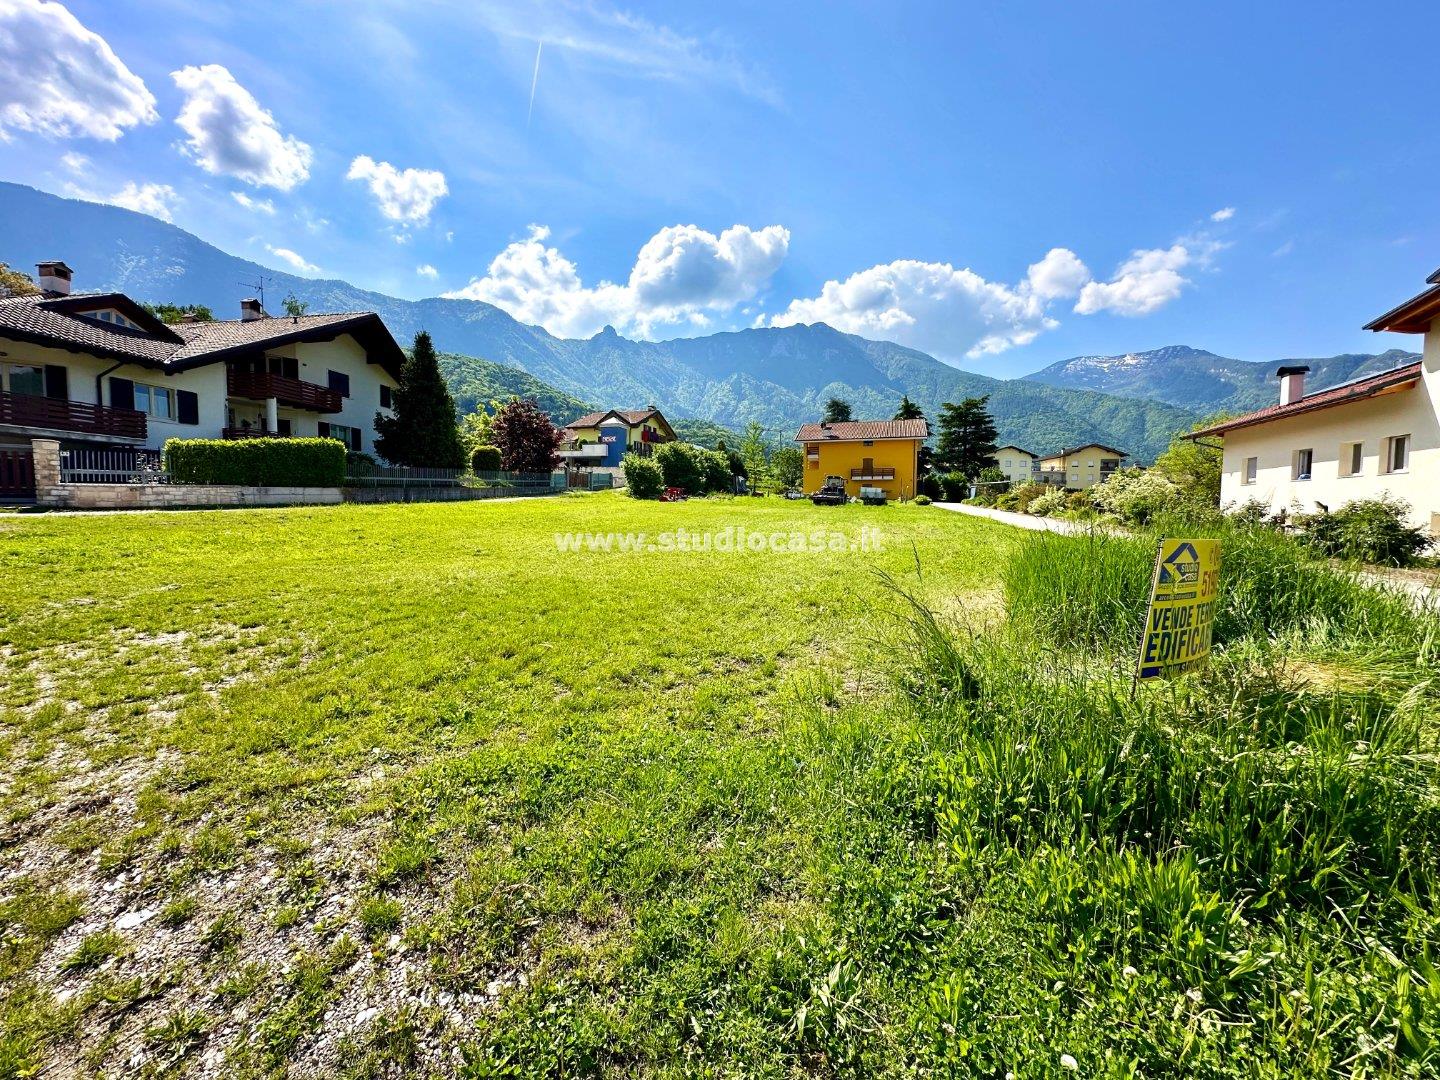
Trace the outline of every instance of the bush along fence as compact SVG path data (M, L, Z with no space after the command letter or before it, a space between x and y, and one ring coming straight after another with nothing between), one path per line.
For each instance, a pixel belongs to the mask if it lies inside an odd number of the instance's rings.
M467 473L459 470L381 466L366 455L350 454L338 440L292 438L240 440L170 440L163 451L130 447L91 447L62 450L56 440L33 440L36 503L55 508L106 509L367 502L453 501L555 494L571 490L609 490L615 483L612 474L521 473L498 471Z
M62 451L58 440L32 440L36 503L45 507L79 509L135 509L226 506L251 506L340 503L340 486L306 482L334 477L300 468L277 469L272 461L260 475L266 482L226 482L235 474L233 462L225 463L212 455L171 452L179 440L168 444L164 455L140 448L84 448ZM344 447L334 443L339 452L343 478ZM220 445L245 446L244 441Z

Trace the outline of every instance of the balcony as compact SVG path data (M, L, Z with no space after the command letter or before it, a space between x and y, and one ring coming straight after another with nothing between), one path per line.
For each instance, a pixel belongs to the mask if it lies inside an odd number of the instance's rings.
M563 458L571 460L597 460L606 457L610 445L598 443L588 443L582 446L570 445L557 450L557 455Z
M893 481L895 477L895 469L890 467L870 467L850 470L850 481Z
M147 435L147 420L145 414L136 410L116 408L57 398L0 392L0 425L12 426L131 440L144 440Z
M227 371L227 392L230 397L259 401L275 398L279 404L320 413L337 413L343 410L343 400L340 394L328 388L298 379L271 373L244 372L231 369Z

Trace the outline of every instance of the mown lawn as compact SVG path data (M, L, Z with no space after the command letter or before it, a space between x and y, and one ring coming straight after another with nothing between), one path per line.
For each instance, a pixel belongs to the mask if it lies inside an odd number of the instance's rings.
M999 573L1019 538L1013 531L925 507L819 509L778 500L644 504L608 495L512 503L0 519L0 749L5 756L0 844L0 1077L47 1067L62 1075L443 1075L833 1071L863 1052L871 1064L919 1061L885 980L844 963L851 901L838 890L847 862L844 715L860 707L885 716L894 676L913 662L895 617L906 609L884 574L947 614L974 622L999 618ZM556 531L842 530L856 540L866 524L883 529L884 551L559 553ZM936 921L960 917L961 897L924 888L924 859L910 882L876 876L876 919L892 901L915 934L892 948L917 949Z

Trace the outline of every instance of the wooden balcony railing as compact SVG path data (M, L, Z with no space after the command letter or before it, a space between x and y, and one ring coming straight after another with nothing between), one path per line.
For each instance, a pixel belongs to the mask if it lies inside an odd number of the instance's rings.
M242 372L231 369L227 371L227 392L230 397L261 401L274 397L280 404L321 413L337 413L343 410L343 400L340 394L326 387L293 378L271 373Z
M136 410L116 408L57 398L0 392L0 425L11 425L139 440L145 439L147 434L147 415Z
M895 479L895 469L891 467L873 467L869 468L852 469L850 475L851 481L879 481Z

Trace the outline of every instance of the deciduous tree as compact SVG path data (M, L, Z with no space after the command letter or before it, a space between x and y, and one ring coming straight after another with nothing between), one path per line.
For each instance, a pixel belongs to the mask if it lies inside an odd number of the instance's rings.
M550 472L561 460L555 451L564 439L563 431L555 425L534 399L513 399L498 410L491 423L492 442L501 450L503 469L514 472Z

